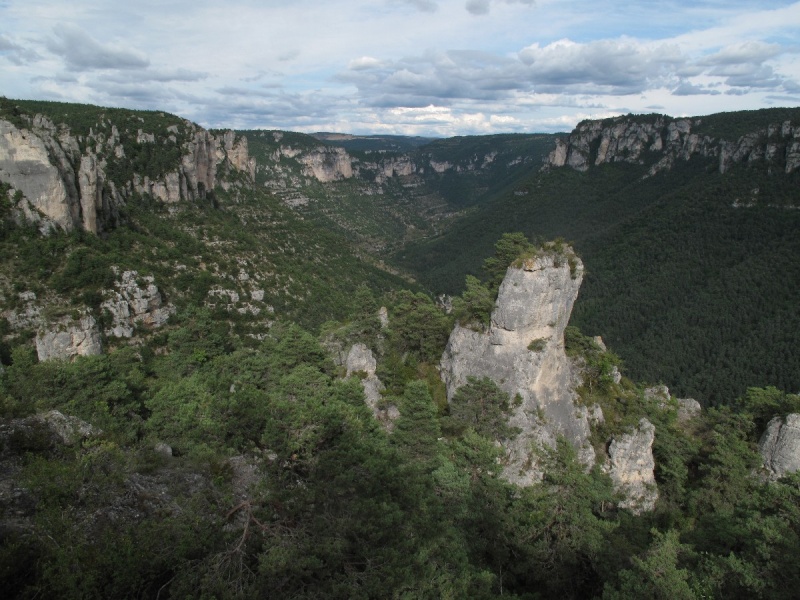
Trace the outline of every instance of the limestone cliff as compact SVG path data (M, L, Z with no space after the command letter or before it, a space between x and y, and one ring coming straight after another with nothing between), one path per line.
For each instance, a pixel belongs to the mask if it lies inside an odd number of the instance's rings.
M535 447L545 444L554 446L557 435L562 435L575 446L583 463L590 466L594 459L594 451L588 441L590 433L588 411L575 403L577 396L575 390L578 373L564 351L564 332L583 277L583 263L568 249L565 253L543 253L508 269L493 310L488 331L478 331L457 325L451 335L441 361L441 373L450 400L456 390L467 382L467 377L488 377L513 398L521 400L508 423L522 432L513 439L502 441L506 454L504 476L510 481L520 485L529 485L541 478Z
M20 217L36 223L43 233L56 229L67 231L79 229L95 233L118 226L118 209L132 193L147 194L164 202L177 202L202 198L217 186L230 187L229 173L242 173L247 181L254 181L255 161L248 156L247 140L230 131L217 136L187 121L181 126L169 126L167 138L139 128L134 132L102 120L88 135L74 135L66 125L57 125L41 115L21 117L24 126L0 119L0 179L22 195L13 208ZM127 159L125 141L139 145L178 146L182 157L172 165L161 165L161 174L133 173L131 178L123 180L128 167L119 168ZM115 162L115 179L109 175L109 161Z
M770 421L759 443L759 449L763 459L764 466L768 473L770 478L777 479L800 470L800 414L788 414L786 418L776 417Z
M314 178L323 183L345 179L353 177L352 157L342 148L334 147L321 147L300 156L298 160L306 167L305 174L313 176Z
M581 122L566 140L558 139L555 148L545 160L545 168L569 167L585 172L590 166L616 162L623 162L650 165L649 175L671 169L677 160L687 161L695 156L716 159L720 173L724 173L734 165L765 161L770 167L790 173L800 168L800 127L788 121L771 125L764 129L747 134L736 140L717 139L697 131L703 123L703 118L683 119L655 116L650 120L628 117Z

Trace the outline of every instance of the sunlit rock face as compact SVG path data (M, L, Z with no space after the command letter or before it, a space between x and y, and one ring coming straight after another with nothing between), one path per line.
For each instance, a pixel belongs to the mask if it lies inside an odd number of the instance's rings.
M39 222L43 217L47 224L44 229L51 225L70 232L79 220L79 207L75 202L77 194L73 183L72 188L68 187L68 181L74 182L74 173L67 159L53 161L45 139L49 138L51 148L58 147L49 134L39 135L32 130L20 129L6 121L0 119L0 179L24 195L26 203L20 208L30 220ZM64 162L69 168L73 178L65 180L57 162Z
M508 424L521 430L519 436L501 442L506 453L504 475L509 481L521 485L529 485L541 479L542 473L535 448L545 445L554 447L557 436L562 435L574 445L581 461L588 466L593 463L595 454L588 440L590 432L588 410L576 404L578 372L566 355L564 348L564 331L583 278L583 265L569 248L565 254L547 254L526 260L521 266L509 268L501 285L488 330L477 331L457 325L451 335L441 361L441 376L447 387L448 399L467 382L467 377L490 378L517 403Z

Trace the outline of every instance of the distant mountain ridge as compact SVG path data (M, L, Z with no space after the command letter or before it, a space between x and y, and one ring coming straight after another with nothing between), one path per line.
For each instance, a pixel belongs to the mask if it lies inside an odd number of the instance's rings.
M649 165L648 175L671 169L677 160L687 161L695 156L718 159L720 173L724 173L737 164L752 164L762 161L771 168L782 169L788 174L800 168L800 126L793 124L790 117L798 118L800 111L793 115L781 111L772 113L765 110L764 117L768 119L784 117L784 121L771 121L734 139L728 139L713 136L713 129L704 128L704 118L673 118L657 115L650 119L624 117L580 123L566 140L558 138L554 149L546 159L546 168L568 167L585 172L591 165L598 166L605 163L624 162Z

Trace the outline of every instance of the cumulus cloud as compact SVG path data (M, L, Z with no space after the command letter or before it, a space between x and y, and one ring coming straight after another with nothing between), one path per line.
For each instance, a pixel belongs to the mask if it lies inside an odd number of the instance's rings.
M528 68L528 72L538 92L569 89L573 92L623 94L638 93L646 89L675 69L685 64L687 60L677 47L668 45L650 46L626 40L602 40L586 43L577 43L565 39L543 46L533 44L519 52L519 58Z
M755 63L759 64L769 59L776 57L785 51L779 44L770 44L759 41L748 41L728 46L698 61L699 65L714 66L735 65L745 63Z
M383 66L383 62L375 58L367 56L365 56L352 60L348 64L348 69L352 71L362 71L380 68Z
M89 33L74 25L65 24L54 29L52 37L47 41L47 48L53 53L62 57L71 70L116 69L139 69L146 68L149 64L148 58L141 52L115 43L103 44L92 37Z
M506 96L509 90L530 89L530 85L526 83L521 63L515 59L474 51L452 51L448 52L430 52L420 57L412 57L394 61L380 61L362 58L351 62L347 71L338 75L336 79L356 85L362 93L366 104L386 106L392 103L398 103L403 106L423 106L446 103L452 99L499 100Z

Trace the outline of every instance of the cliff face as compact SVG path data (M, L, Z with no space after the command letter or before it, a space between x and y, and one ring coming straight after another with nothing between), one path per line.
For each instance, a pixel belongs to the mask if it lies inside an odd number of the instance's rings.
M506 453L505 476L509 481L526 486L540 479L542 474L537 465L537 457L532 448L544 444L554 446L557 435L564 435L578 450L580 460L587 466L594 461L594 451L589 443L589 418L586 409L575 404L576 371L564 351L564 332L583 277L583 264L568 250L568 257L561 255L546 255L524 261L523 266L509 268L501 285L488 331L479 332L457 325L451 335L441 361L441 376L447 387L448 399L466 382L469 376L490 378L513 399L518 396L521 400L508 423L522 431L516 438L502 441Z
M771 125L765 129L748 134L735 141L716 139L695 131L702 125L702 119L673 119L658 116L647 122L626 117L581 123L566 140L558 139L555 148L545 160L545 169L566 166L585 172L590 166L616 162L651 164L649 175L671 169L677 160L687 161L695 156L717 159L719 170L722 174L736 164L764 161L772 167L790 173L800 168L800 126L794 126L789 121Z
M14 208L21 217L36 223L42 232L58 229L69 231L80 229L95 233L114 227L118 224L117 209L132 192L148 194L166 203L199 199L219 185L227 188L230 184L227 178L220 178L219 173L241 173L250 181L254 180L255 162L248 155L247 140L229 132L217 136L189 122L168 128L168 138L138 129L135 135L124 129L122 135L116 125L102 124L105 129L91 130L88 136L74 136L64 124L57 126L41 115L27 119L28 127L21 127L0 118L0 179L24 196ZM124 164L128 159L122 139L123 135L134 136L137 146L180 144L181 159L173 165L167 165L162 175L151 176L134 172L130 180L114 182L108 175L110 161Z

